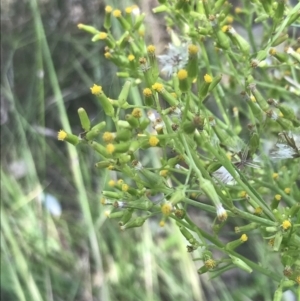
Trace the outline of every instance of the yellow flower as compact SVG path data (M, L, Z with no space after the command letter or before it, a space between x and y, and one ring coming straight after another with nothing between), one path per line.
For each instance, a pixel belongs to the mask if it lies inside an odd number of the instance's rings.
M282 197L280 194L276 194L275 196L275 200L278 201L280 201Z
M275 48L271 48L269 51L269 54L272 56L276 55L277 52Z
M188 51L190 55L194 55L197 54L199 50L198 46L194 45L195 44L190 44L188 47Z
M133 110L131 114L133 117L137 118L141 118L142 117L142 113L140 109L136 108L134 109Z
M210 75L206 74L205 73L204 80L206 83L211 83L212 81L212 77Z
M94 95L98 95L102 93L102 87L95 84L94 83L93 87L90 88L92 94Z
M106 35L108 34L104 32L100 32L98 35L100 40L102 40L106 39L108 35Z
M262 214L263 210L261 207L256 207L254 213L255 215L259 215L258 216Z
M164 227L165 225L165 221L163 220L162 219L159 223L160 228L161 227Z
M209 259L205 261L204 264L206 268L211 269L215 268L216 266L216 261L212 259Z
M247 196L247 192L245 191L241 191L239 194L239 195L241 198L245 198Z
M127 14L131 14L131 13L133 9L133 7L127 7L126 6L125 11Z
M228 153L227 151L226 156L231 162L232 158L232 154L229 152Z
M173 210L172 204L168 202L169 203L166 203L161 206L161 210L164 215L170 215Z
M116 183L115 182L114 180L110 180L108 183L108 184L110 187L114 187Z
M121 17L122 13L120 12L122 11L117 9L113 11L113 13L114 17L118 17L116 18Z
M104 142L108 143L113 141L115 137L115 135L113 133L109 132L104 132L102 137L104 141Z
M163 92L164 91L164 87L163 84L159 83L156 83L152 85L152 89L158 92Z
M242 242L246 242L248 239L247 235L245 234L243 234L240 239Z
M234 19L232 16L228 16L226 19L228 23L231 23L229 24L233 23Z
M127 184L122 184L122 191L127 192L129 188L129 185Z
M149 141L150 146L154 147L159 143L159 139L155 136L150 136Z
M178 71L177 76L179 80L183 80L187 78L188 74L188 72L184 69L182 69Z
M60 130L58 133L58 137L57 135L58 140L63 141L64 141L67 136L67 134L64 130Z
M168 173L168 170L162 170L161 169L160 174L162 177L167 177Z
M146 87L143 91L144 96L147 97L151 97L152 96L152 92L151 89L147 88Z
M236 6L235 11L236 14L240 14L242 11L243 10L239 7L237 7Z
M155 53L155 46L153 45L149 45L147 48L147 52L152 55L156 54Z
M104 55L106 59L110 59L112 56L110 52L108 51L109 52L105 52Z
M277 173L273 173L272 178L275 180L277 180L279 176L279 174Z
M286 194L290 194L291 189L289 188L285 188L284 191Z
M105 11L108 13L111 13L112 11L112 7L108 5L105 7Z
M135 58L135 56L131 54L129 56L128 54L128 59L129 61L133 61Z
M282 228L285 230L289 229L291 226L291 222L288 220L284 220L282 223Z
M109 143L106 147L107 152L110 154L112 154L114 152L115 148L115 146L114 145L110 143L110 145Z
M224 33L228 31L229 27L228 25L224 25L221 29Z

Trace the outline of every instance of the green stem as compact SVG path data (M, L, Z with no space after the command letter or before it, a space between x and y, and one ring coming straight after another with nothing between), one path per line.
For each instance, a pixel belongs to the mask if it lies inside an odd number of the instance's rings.
M265 275L278 282L283 278L279 275L265 268L258 264L257 264L236 252L231 250L225 250L225 245L216 238L202 230L202 229L198 227L187 217L186 216L186 220L190 225L189 229L194 230L202 241L204 238L210 241L215 246L211 246L221 251L234 256L242 260L254 270L255 270Z

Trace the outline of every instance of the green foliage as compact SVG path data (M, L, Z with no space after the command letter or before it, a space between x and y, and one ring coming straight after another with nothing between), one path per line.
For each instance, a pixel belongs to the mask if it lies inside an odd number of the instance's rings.
M106 12L106 20L116 17L123 29L123 34L115 37L107 26L107 33L80 24L79 28L93 34L92 42L102 40L106 45L105 57L118 67L118 75L127 78L124 88L116 100L107 97L101 86L95 84L90 91L97 96L107 116L111 116L115 129L110 141L102 141L107 148L100 147L94 148L101 158L101 166L115 172L121 180L109 182L110 190L104 189L102 203L116 209L108 217L120 219L119 224L122 230L142 226L146 220L156 215L161 216L161 227L171 219L175 219L180 230L189 243L188 249L191 253L200 248L204 264L199 273L211 272L218 275L237 267L249 273L255 270L276 281L287 281L296 284L300 280L299 251L299 166L300 148L299 107L291 108L293 98L299 96L299 50L293 50L295 30L289 30L299 12L299 4L295 7L290 7L283 1L276 2L256 1L234 9L230 3L223 1L166 1L152 10L156 13L164 12L171 40L167 54L156 56L155 46L146 44L144 37L143 14L135 14L133 9L126 9L123 16L120 10ZM283 275L246 258L233 250L250 239L253 231L259 231L263 239L270 245L269 252L278 252L283 264ZM217 218L213 224L213 233L204 230L196 225L189 216L190 206L198 207L205 202L211 204L210 210L215 207ZM232 223L240 216L246 224L237 229L248 233L224 245L221 241L223 228L229 215ZM260 41L254 41L252 22L254 14L267 16L270 22L262 27L260 17L255 20L260 29ZM128 97L128 88L144 93L144 101L139 105ZM132 134L121 141L117 134L126 129ZM204 256L207 251L219 250L223 255L216 261L212 252ZM79 143L90 145L89 129ZM285 59L281 59L275 45L285 49ZM175 166L167 164L174 156L181 159ZM155 155L160 163L155 165L146 159ZM283 289L283 285L276 290L273 300L279 300L277 296ZM273 143L271 151L265 151L267 142ZM148 117L151 126L145 127L141 126ZM260 151L260 159L256 167L253 162ZM272 138L275 134L280 136L276 144ZM159 61L161 66L160 74L158 69Z
M8 104L8 120L2 124L1 211L1 297L5 300L156 300L279 300L286 290L299 295L299 238L299 130L299 60L299 45L296 38L299 32L299 4L293 7L284 1L241 1L238 8L225 1L162 1L153 10L158 20L166 25L166 31L156 29L145 17L152 12L140 12L133 5L117 12L101 4L83 5L85 12L76 23L76 13L81 11L63 1L49 1L43 6L35 0L30 0L27 4L17 3L9 13L15 22L10 29L4 26L3 45L11 50L5 54L1 90L4 99ZM168 35L169 44L149 45L148 36L160 36L157 41ZM60 202L61 210L49 204L52 197ZM109 1L113 8L120 8L120 1ZM55 131L60 129L58 138L70 143L57 142ZM52 14L59 9L62 17ZM78 28L89 33L81 33Z

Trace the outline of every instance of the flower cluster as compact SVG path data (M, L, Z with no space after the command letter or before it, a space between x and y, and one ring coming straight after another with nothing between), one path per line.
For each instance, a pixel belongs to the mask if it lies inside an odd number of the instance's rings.
M92 41L105 44L104 56L118 67L117 76L127 79L117 99L111 99L106 88L95 84L89 89L113 125L113 132L105 121L92 126L87 114L82 107L78 111L83 133L78 137L61 130L57 138L76 145L80 143L92 148L99 155L100 161L95 164L96 168L106 169L111 178L122 177L117 181L109 180L106 187L102 192L101 203L112 208L107 217L118 219L121 230L142 226L146 220L153 216L158 216L162 227L170 219L175 220L180 231L188 243L188 251L193 252L202 245L206 247L202 260L204 264L199 273L207 272L221 266L231 267L236 266L248 272L259 266L246 260L234 250L251 239L251 231L259 229L264 237L272 240L272 250L280 253L283 265L291 267L290 280L298 279L300 246L299 223L299 187L292 184L299 179L299 137L292 130L299 133L300 120L287 101L277 101L272 98L266 99L263 87L272 86L271 94L278 95L281 90L276 90L277 84L270 83L260 86L261 76L257 69L264 68L263 74L268 74L267 61L275 58L286 68L291 68L290 74L294 74L299 55L290 45L291 41L281 35L295 19L293 11L287 9L287 14L283 14L286 2L280 1L276 9L263 1L252 4L274 21L269 40L263 42L269 48L277 43L287 43L288 48L283 58L274 49L268 53L267 49L251 52L258 47L245 40L231 24L233 20L230 3L221 0L213 2L201 1L194 8L191 1L168 1L154 9L154 12L165 12L169 15L168 26L181 29L180 33L170 30L172 43L168 44L166 54L157 55L155 45L147 45L144 39L144 14L134 14L135 7L127 7L124 12L106 6L104 25L106 32L101 32L96 28L81 24L77 27L92 34ZM212 235L197 227L185 210L190 206L200 208L215 216ZM237 215L249 223L235 228L237 233L241 232L241 237L224 244L215 237L222 234L222 226ZM269 158L263 153L263 143L275 135L280 132L278 141L272 149ZM142 92L141 103L130 99L129 92L132 86L138 86ZM272 165L272 159L294 159L286 172L279 165ZM213 259L212 247L207 245L207 239L227 256L220 260ZM115 37L111 30L111 18L115 18L123 31L122 35ZM213 39L215 49L207 52L207 47L212 47L206 39ZM237 22L244 10L236 8ZM238 102L236 94L235 90L243 91ZM226 75L226 68L222 66L231 66ZM287 81L283 76L279 83ZM284 258L290 258L288 264ZM273 279L278 280L277 274Z

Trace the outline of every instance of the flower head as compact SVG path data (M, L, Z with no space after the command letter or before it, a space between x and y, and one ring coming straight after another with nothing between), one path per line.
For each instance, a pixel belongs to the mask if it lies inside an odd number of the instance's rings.
M161 206L161 210L164 215L170 215L173 210L173 207L171 203L169 202L167 203L166 203Z
M205 261L204 264L207 269L212 269L216 267L216 261L212 259L209 259Z
M228 215L226 211L223 207L222 204L220 204L216 207L217 215L218 219L221 221L225 221L227 219Z
M248 240L248 236L245 234L243 234L240 238L240 239L242 242L246 242Z
M64 130L60 130L58 133L58 137L57 135L58 140L63 141L64 141L67 136L67 134Z
M163 84L159 83L156 83L152 85L152 89L160 93L161 93L164 91L164 87Z
M110 154L112 154L115 150L115 146L114 145L110 143L110 145L109 143L106 147L107 152Z
M119 18L117 17L121 17L122 14L120 10L117 9L113 11L114 18L115 17Z
M102 87L95 84L94 83L93 87L90 88L92 94L94 95L98 95L102 93Z
M159 223L160 228L161 227L164 227L165 225L165 221L163 220L162 219Z
M280 201L282 197L280 194L276 194L274 197L274 198L276 201Z
M180 46L175 46L171 44L169 44L167 54L157 56L162 66L161 72L166 74L169 77L175 72L185 67L188 61L188 51L186 43Z
M247 192L245 191L241 191L239 194L240 197L242 198L246 198L247 196Z
M147 48L147 50L148 54L153 55L155 55L155 46L153 45L149 45Z
M167 177L168 173L168 170L164 169L162 170L161 170L159 174L163 177Z
M104 55L106 59L110 59L112 56L112 54L108 51L109 52L105 52Z
M177 76L179 80L183 80L187 78L188 76L188 72L184 69L180 69L177 74Z
M128 59L130 62L134 60L135 58L135 56L131 54L129 56L128 54Z
M282 228L285 230L289 229L291 226L291 222L288 220L284 220L282 223Z
M107 37L108 36L107 33L103 32L100 32L99 35L98 34L100 40L105 40Z
M190 44L188 47L188 53L191 55L195 55L197 54L199 50L198 46L194 45L195 44Z
M108 13L111 13L113 9L112 8L112 7L108 5L105 7L105 11Z
M261 214L262 216L263 210L262 208L258 206L259 207L256 207L254 211L254 215L260 216Z
M116 134L109 132L104 132L103 136L102 137L104 141L104 142L108 143L113 141L116 135Z
M133 7L127 7L126 6L125 11L127 14L131 14L133 9Z
M122 184L122 188L121 186L122 191L127 192L129 188L129 185L127 184Z
M155 136L150 136L149 140L149 144L153 147L157 145L159 143L159 139Z
M144 96L147 97L151 97L152 96L152 92L151 89L147 88L146 87L143 91Z
M138 108L134 108L131 114L133 117L137 118L141 118L142 117L142 113L140 109Z
M108 183L108 184L110 187L114 187L116 183L114 180L110 180Z
M208 75L210 74L205 74L204 79L205 82L207 83L211 83L212 81L212 76Z

